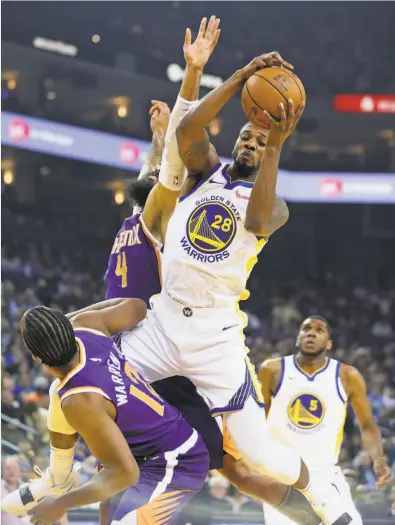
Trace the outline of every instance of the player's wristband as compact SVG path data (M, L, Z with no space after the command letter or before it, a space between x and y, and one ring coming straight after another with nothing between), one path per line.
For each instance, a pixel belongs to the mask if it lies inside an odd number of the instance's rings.
M378 457L372 462L375 463L377 461L382 461L386 462L388 461L384 458L386 457Z
M168 189L172 191L180 191L186 178L186 171L183 163L179 155L176 134L177 127L183 117L196 103L196 101L188 101L179 96L172 111L165 139L165 146L162 158L161 168L159 174L159 182Z

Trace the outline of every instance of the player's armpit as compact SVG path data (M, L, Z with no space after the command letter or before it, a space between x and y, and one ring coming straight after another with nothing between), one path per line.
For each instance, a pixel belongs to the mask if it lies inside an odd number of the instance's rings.
M145 318L147 313L147 308L145 302L140 299L134 298L123 299L119 304L97 311L91 311L80 314L74 317L71 321L74 328L89 328L97 330L107 335L112 335L129 329L135 326Z
M116 410L114 406L102 396L96 393L87 392L71 395L63 400L62 408L69 423L81 435L89 449L99 462L103 465L103 469L86 484L61 496L62 500L60 504L67 509L86 505L107 499L137 482L139 478L139 468L125 439L115 422Z
M264 399L266 411L266 414L268 414L270 409L272 397L274 393L277 386L278 381L281 370L281 359L269 359L264 361L259 370L258 378L261 383L262 388L262 392Z

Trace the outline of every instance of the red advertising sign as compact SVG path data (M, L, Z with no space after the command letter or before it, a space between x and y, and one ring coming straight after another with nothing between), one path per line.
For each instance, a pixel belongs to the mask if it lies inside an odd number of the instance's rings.
M391 114L395 114L395 95L371 95L348 94L344 95L336 95L333 100L334 110L341 112L372 113Z

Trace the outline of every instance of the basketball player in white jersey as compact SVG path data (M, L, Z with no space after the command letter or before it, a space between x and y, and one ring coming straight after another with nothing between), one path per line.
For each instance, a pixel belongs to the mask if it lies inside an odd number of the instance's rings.
M330 484L323 485L319 479L310 480L306 466L292 449L274 442L267 431L262 397L255 373L246 355L242 330L245 325L245 317L241 315L238 306L239 299L247 297L246 282L259 253L273 232L286 222L288 213L284 200L276 199L276 185L279 159L283 143L293 130L303 111L303 104L295 115L292 101L288 101L288 116L282 104L280 123L273 122L269 133L249 123L241 131L235 146L232 166L222 165L204 129L221 108L256 70L273 65L287 65L278 53L269 53L254 60L186 112L177 129L179 153L188 171L188 177L177 206L168 224L164 251L161 295L152 298L152 310L145 321L136 329L122 336L122 350L134 367L151 382L175 375L186 376L193 382L210 407L214 416L222 415L231 436L242 456L255 466L278 480L301 489L326 524L344 525L352 521L343 508L337 492Z
M362 376L354 367L342 363L327 356L332 347L331 327L322 316L310 316L302 323L296 343L297 353L283 358L271 359L264 362L259 373L268 416L268 427L275 439L291 443L299 453L311 472L327 480L335 486L341 496L344 506L355 524L362 525L362 520L352 500L350 489L338 465L338 458L343 436L343 430L347 408L347 402L351 403L361 429L362 440L372 459L377 478L376 486L380 488L392 481L391 470L383 456L382 440L380 431L373 418L370 403L367 396L365 382ZM265 520L266 525L293 525L294 522L280 514L272 507L264 504Z
M154 231L158 209L152 199L145 205L149 193L158 179L162 180L166 173L171 172L172 178L164 185L160 183L158 187L160 194L170 195L172 201L177 192L166 192L166 187L176 175L182 182L185 169L176 151L171 144L175 132L174 123L182 117L177 114L179 101L172 113L169 133L165 133L169 125L170 111L164 102L154 101L150 112L153 135L151 148L137 181L133 181L131 188L133 192L133 205L139 204L139 209L134 209L135 214L144 210L145 225L161 240L166 227L162 225L161 231ZM254 498L261 499L281 509L282 513L304 525L317 525L319 520L309 507L307 502L298 491L277 482L273 479L251 471L233 448L227 435L225 435L223 466L220 471L237 487ZM64 418L60 405L59 396L53 383L50 393L50 406L48 422L51 438L51 466L42 478L29 484L29 489L35 500L47 493L61 493L73 487L74 478L71 468L73 457L75 431L70 426ZM176 382L186 378L175 377L169 379L165 390L159 390L159 394L165 398L172 391L171 403L181 410L185 416L187 401L191 405L188 409L189 417L193 410L194 415L190 424L196 427L203 437L210 433L210 445L214 437L216 424L206 418L211 414L202 404L200 396L193 394L194 387L186 382ZM180 90L180 99L191 100L196 99L199 80L199 66L196 62L197 58L208 55L202 48L204 42L209 45L208 52L216 45L215 24L211 22L213 29L203 36L204 19L198 36L194 43L188 43L188 31L184 47L184 52L187 64L194 60L195 71L191 72L189 65ZM3 503L11 513L23 513L31 507L32 502L26 505L21 501L19 493L14 493L13 498ZM141 273L133 274L136 261L127 259L128 273L128 282L142 277ZM147 269L139 288L145 289L152 277ZM222 446L216 447L215 468L219 469L219 458L222 454ZM139 297L139 291L135 288L130 290L130 297ZM182 406L177 405L177 396L183 397ZM162 161L162 151L166 142L166 150ZM167 202L166 213L171 209L171 204ZM160 215L165 211L159 208ZM156 189L154 193L158 198L158 193ZM158 384L153 385L158 389ZM196 419L196 425L192 422Z

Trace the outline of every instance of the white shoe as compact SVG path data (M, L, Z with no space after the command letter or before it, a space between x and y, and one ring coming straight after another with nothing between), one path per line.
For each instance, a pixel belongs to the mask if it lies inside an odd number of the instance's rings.
M328 483L323 484L318 481L311 485L307 491L303 491L303 493L308 500L316 514L322 519L325 525L347 525L352 523L352 518L345 510L344 505L338 492L334 486Z
M77 482L74 470L72 470L64 483L60 485L55 485L53 478L48 467L43 473L36 465L33 470L41 477L30 481L22 485L17 489L3 498L1 501L1 510L12 515L21 516L25 516L30 509L43 497L49 495L59 495L69 491L76 486Z

